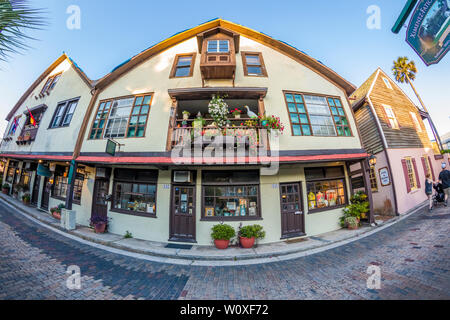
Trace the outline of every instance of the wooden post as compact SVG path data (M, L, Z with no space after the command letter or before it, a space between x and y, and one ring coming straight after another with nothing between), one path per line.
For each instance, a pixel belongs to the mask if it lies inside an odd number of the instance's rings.
M173 130L176 126L177 110L178 106L178 102L176 98L172 98L172 105L170 111L170 115L168 131L167 135L166 150L168 151L172 150L172 138Z
M375 222L374 216L373 199L370 181L369 172L369 166L367 162L367 159L363 160L361 163L363 173L363 177L365 186L365 190L368 197L370 211L369 212L369 220L370 224Z
M68 185L68 187L66 193L66 197L65 208L69 210L72 210L73 199L74 185L76 174L77 168L77 164L75 160L72 160L70 166L71 169L72 167L72 175L71 180Z

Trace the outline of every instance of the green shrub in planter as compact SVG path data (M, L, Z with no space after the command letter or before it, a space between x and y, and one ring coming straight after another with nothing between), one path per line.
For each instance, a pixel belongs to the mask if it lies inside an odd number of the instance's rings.
M248 238L262 239L264 238L266 234L262 226L255 224L256 225L251 225L242 227L240 230L239 236L241 237Z
M345 225L350 229L354 229L358 228L360 222L358 218L350 216L349 216L345 218Z
M211 237L215 240L229 240L235 236L235 231L233 227L229 225L225 224L217 224L219 225L214 225L212 228L212 232Z
M22 197L22 201L26 203L29 203L31 199L31 195L28 193L24 194Z

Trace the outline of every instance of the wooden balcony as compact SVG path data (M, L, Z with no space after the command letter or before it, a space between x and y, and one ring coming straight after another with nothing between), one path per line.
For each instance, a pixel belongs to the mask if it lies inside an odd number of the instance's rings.
M36 137L39 127L35 127L30 125L29 126L25 126L22 131L20 136L17 138L16 142L18 145L22 145L29 144L34 141L35 141Z
M258 125L252 126L245 125L245 121L250 121L253 119L245 118L239 119L229 119L229 126L221 129L207 125L200 127L193 125L193 120L177 120L178 126L173 128L172 137L172 147L200 147L203 149L214 146L222 146L227 149L244 149L247 151L255 151L260 148L269 149L268 137L267 130ZM205 119L206 122L211 122L213 119ZM188 124L180 125L183 121Z

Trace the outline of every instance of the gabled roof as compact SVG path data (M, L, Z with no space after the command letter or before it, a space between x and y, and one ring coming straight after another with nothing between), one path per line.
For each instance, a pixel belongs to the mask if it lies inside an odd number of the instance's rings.
M411 99L396 82L379 67L378 67L372 75L356 90L351 94L350 99L354 101L352 104L353 109L357 109L361 104L361 103L366 97L370 97L371 91L374 86L374 84L377 80L380 73L382 73L383 77L388 78L392 84L396 86L402 93L411 103L414 106L419 110L417 111L422 111Z
M88 87L92 88L93 83L87 76L79 66L75 63L73 59L69 57L66 53L64 53L50 65L33 83L21 97L19 100L8 114L6 118L7 122L11 119L18 109L33 91L54 69L64 61L68 60L82 80L85 82Z
M272 48L307 66L332 82L342 89L348 94L352 93L356 87L319 61L315 59L298 49L282 41L273 38L265 34L237 24L218 18L216 18L190 29L177 33L169 38L145 50L133 57L120 64L109 73L95 83L95 87L99 89L104 88L123 75L151 57L169 48L208 30L220 27L238 33Z

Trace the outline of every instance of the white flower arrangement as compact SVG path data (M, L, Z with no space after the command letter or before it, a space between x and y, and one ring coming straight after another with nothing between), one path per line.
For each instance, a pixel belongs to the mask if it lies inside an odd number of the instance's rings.
M213 95L208 107L208 111L214 121L219 128L223 127L226 123L228 113L229 113L227 104L224 100L220 95Z

